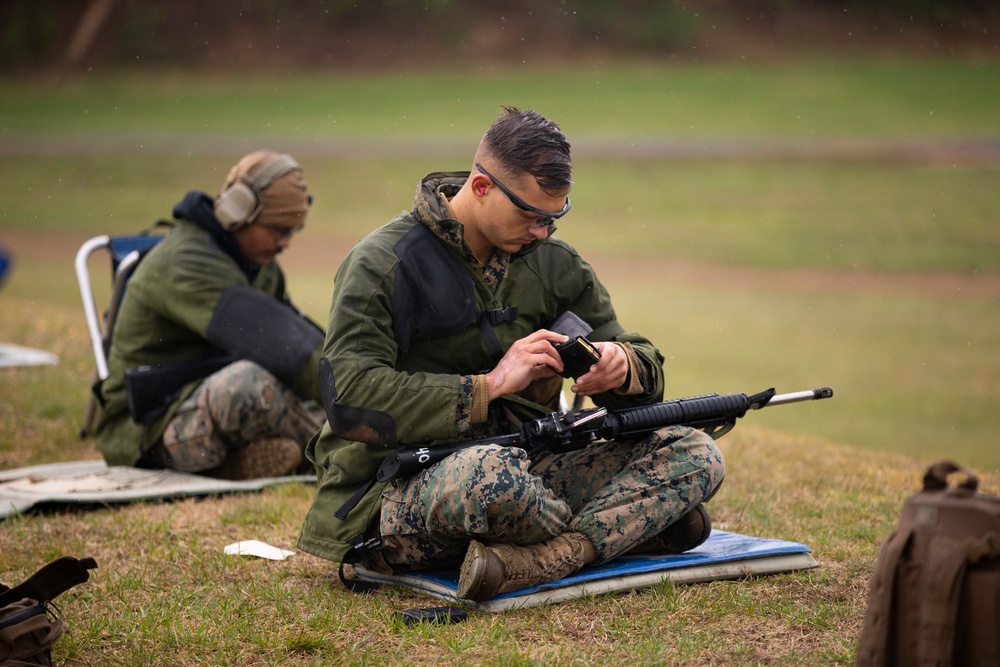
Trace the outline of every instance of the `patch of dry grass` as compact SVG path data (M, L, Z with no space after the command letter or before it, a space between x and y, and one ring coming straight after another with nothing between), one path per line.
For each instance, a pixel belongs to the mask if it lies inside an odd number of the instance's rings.
M314 488L296 483L248 495L34 512L0 522L0 580L12 584L59 555L94 556L101 565L90 581L59 598L71 631L57 644L56 659L63 665L327 665L331 664L500 665L852 665L874 556L930 460L869 451L767 428L796 416L850 426L820 431L841 442L916 451L977 452L996 471L990 419L995 373L996 238L994 164L852 164L683 162L654 158L614 161L581 152L575 214L564 231L605 276L624 323L653 337L667 354L674 390L755 390L775 381L784 392L829 382L838 393L833 402L754 415L722 440L730 472L710 511L721 529L806 542L821 565L815 570L748 580L652 589L497 615L475 614L462 625L404 627L392 618L392 610L440 603L395 587L365 597L344 591L331 563L301 553L282 563L224 556L223 545L250 537L292 548ZM317 198L309 239L287 255L293 294L310 315L325 321L333 273L348 247L407 202L418 175L455 161L443 138L477 137L484 120L467 109L495 110L499 79L474 88L486 104L462 97L458 114L443 113L439 93L402 122L394 110L301 79L276 96L277 81L256 79L281 110L240 104L250 87L198 82L217 103L198 105L202 120L169 111L178 98L171 79L161 93L128 79L92 86L69 102L27 82L9 99L22 106L8 142L23 152L18 169L5 172L5 239L18 263L0 295L0 340L58 353L59 366L0 370L0 469L47 462L100 458L92 443L76 438L94 368L72 271L72 255L90 233L138 230L164 214L185 188L214 188L247 139L273 137L304 158ZM851 79L846 97L809 67L705 77L703 71L670 71L672 119L648 112L666 91L654 69L613 82L624 95L608 95L606 77L571 80L573 96L517 74L517 94L561 120L580 141L610 132L631 143L633 133L693 136L918 136L990 131L996 124L994 89L982 87L983 65L921 62L835 68L827 80ZM340 157L340 134L378 147L386 136L433 136L438 153L402 156L361 159ZM769 85L741 86L740 115L731 113L733 86L744 79ZM825 95L776 96L805 82ZM589 104L598 98L635 113L615 114ZM983 478L985 491L1000 490L996 472ZM372 83L376 95L388 84L398 97L399 80ZM205 142L221 128L239 135ZM290 136L274 137L276 127L297 128ZM666 271L683 259L684 276ZM408 79L415 91L436 89ZM38 149L60 144L54 155Z
M1 581L12 584L58 555L94 556L100 565L90 581L59 598L72 631L57 644L56 657L64 665L283 665L378 664L596 665L608 663L646 665L803 665L852 664L866 601L868 577L880 542L892 532L903 500L917 489L927 461L859 449L764 428L750 416L720 442L728 460L727 481L710 506L717 527L731 531L799 541L809 545L821 567L811 571L746 580L676 587L667 584L642 592L577 600L550 607L494 615L476 614L460 625L404 627L392 617L394 609L437 605L438 601L398 588L385 588L368 597L349 593L338 583L332 563L301 553L282 563L224 556L222 546L243 539L257 539L291 549L314 492L312 485L285 485L254 494L116 506L38 511L0 522ZM92 370L89 347L78 307L5 298L0 340L45 348L60 354L59 366L6 369L0 375L0 469L45 462L100 458L92 443L76 438ZM983 490L998 492L1000 481L995 475L983 477Z
M617 665L795 665L851 664L866 602L868 577L879 544L892 530L903 499L918 488L923 466L900 456L860 451L812 439L793 437L744 423L722 440L729 470L725 485L710 506L718 528L800 541L811 546L821 567L807 572L679 587L666 584L641 592L576 600L550 607L491 615L474 613L467 622L451 626L404 627L392 618L393 609L436 605L440 602L397 588L383 588L371 595L347 593L337 581L333 564L300 552L285 563L224 556L222 546L241 539L257 539L291 549L312 497L312 485L290 484L255 494L38 513L12 518L0 525L6 581L16 581L58 554L94 556L100 565L90 581L59 599L72 631L56 645L60 665L213 664L266 665L359 664L604 665L612 658ZM998 479L984 479L985 490L998 490Z

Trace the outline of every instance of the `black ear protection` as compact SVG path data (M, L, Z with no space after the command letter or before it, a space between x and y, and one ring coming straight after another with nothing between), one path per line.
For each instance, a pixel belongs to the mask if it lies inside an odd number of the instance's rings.
M221 225L226 231L233 232L253 222L263 207L262 191L278 179L291 171L302 168L290 155L280 153L274 160L258 170L255 176L239 175L232 181L226 184L215 199L214 208L216 217Z

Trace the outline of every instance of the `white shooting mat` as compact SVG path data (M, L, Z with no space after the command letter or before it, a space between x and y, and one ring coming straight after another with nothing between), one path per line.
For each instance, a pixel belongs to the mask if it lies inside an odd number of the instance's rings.
M52 353L46 351L10 344L4 344L0 343L0 368L24 366L45 365L56 365L58 362L58 356Z
M153 470L122 466L107 466L102 460L38 465L0 472L0 519L29 510L37 505L54 504L70 505L99 503L104 504L125 503L143 500L257 491L271 485L290 482L315 482L315 475L299 475L232 481L169 470Z

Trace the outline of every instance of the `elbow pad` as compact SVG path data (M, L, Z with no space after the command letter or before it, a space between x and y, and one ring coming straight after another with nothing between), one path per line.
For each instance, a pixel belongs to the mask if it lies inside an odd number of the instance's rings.
M307 318L288 304L249 286L237 285L225 289L214 310L205 334L210 342L240 358L255 362L286 383L296 379L309 361L313 352L324 341L324 333Z

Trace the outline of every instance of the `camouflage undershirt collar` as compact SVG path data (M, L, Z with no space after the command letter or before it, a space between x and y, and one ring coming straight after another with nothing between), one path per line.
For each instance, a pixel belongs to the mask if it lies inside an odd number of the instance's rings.
M495 291L507 273L510 261L510 254L497 249L489 262L485 265L475 256L464 239L464 228L460 222L456 220L449 201L460 189L459 184L440 184L436 191L440 207L439 211L433 211L430 203L422 196L416 197L414 212L419 221L426 225L436 236L458 252L463 259L480 272L486 285L491 291Z

